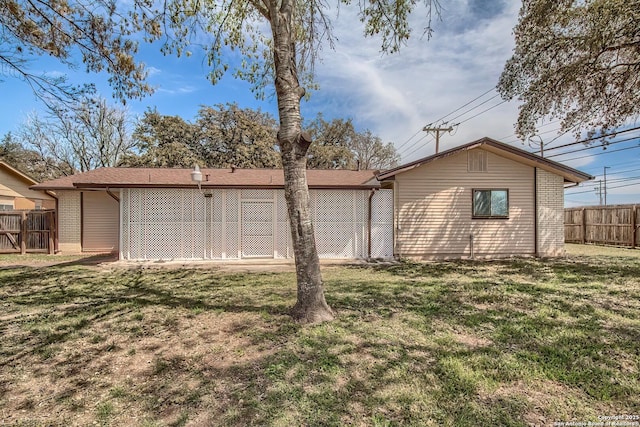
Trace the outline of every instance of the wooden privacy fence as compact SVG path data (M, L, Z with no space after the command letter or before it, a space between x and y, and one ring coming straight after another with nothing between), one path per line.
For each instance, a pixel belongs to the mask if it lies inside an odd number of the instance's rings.
M0 253L19 253L23 254L36 252L53 254L55 249L55 211L51 210L45 210L43 211L10 211L0 212Z
M616 205L612 206L601 206L570 208L565 209L565 219L564 223L565 235L565 242L586 244L588 243L608 245L625 246L634 248L640 246L640 234L637 229L640 225L640 205Z

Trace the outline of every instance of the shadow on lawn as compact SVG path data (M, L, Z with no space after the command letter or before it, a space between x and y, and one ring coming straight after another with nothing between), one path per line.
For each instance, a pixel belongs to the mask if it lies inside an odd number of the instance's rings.
M333 323L299 331L299 335L289 337L284 349L261 362L257 379L238 392L227 408L227 423L240 425L247 420L259 425L285 423L336 425L362 422L374 425L408 424L467 425L516 425L547 424L561 418L597 419L599 405L620 410L637 405L640 385L633 377L638 351L638 332L632 324L616 322L612 311L593 299L593 289L581 290L579 285L571 284L559 289L545 284L544 280L557 271L580 275L584 282L611 278L609 267L596 267L592 273L588 267L532 260L515 266L510 262L491 263L491 268L497 267L499 274L486 272L487 264L461 263L406 265L376 268L377 272L408 279L374 284L369 279L335 278L328 281L327 298L340 317ZM636 318L637 305L627 307L617 314L630 319ZM634 277L635 266L620 270L621 277ZM476 275L461 283L455 275ZM520 283L522 275L531 277L531 283ZM540 273L534 278L529 269Z
M0 297L7 308L0 319L0 330L19 326L22 333L0 349L0 367L12 363L17 359L32 354L42 354L45 348L54 344L60 345L96 323L108 319L114 321L146 307L155 307L173 310L254 313L286 314L291 303L282 300L282 296L287 294L286 289L280 294L257 287L250 293L238 292L243 287L252 286L246 275L224 275L210 274L205 270L157 270L149 272L142 269L133 270L99 271L84 268L86 264L72 262L44 268L16 268L0 270Z
M497 268L501 274L527 276L534 280L546 279L555 275L563 281L574 282L586 282L594 280L606 280L612 277L631 278L640 278L640 258L635 257L598 257L574 256L572 257L544 259L536 258L517 258L489 261L472 261L458 260L452 261L419 263L408 261L390 265L355 265L351 268L362 268L385 272L408 278L440 278L454 273L464 275L494 275L487 272L488 269Z
M621 410L639 404L640 384L630 376L637 367L638 332L627 319L637 319L637 304L621 305L635 290L616 289L615 299L593 298L594 293L607 296L607 289L596 284L583 290L581 283L605 282L613 276L627 279L638 273L638 264L610 270L610 266L529 260L487 263L462 262L431 264L402 264L385 267L353 267L327 280L327 300L339 315L333 323L301 328L285 316L294 299L294 274L220 274L203 270L116 270L107 274L72 265L0 272L0 296L10 311L0 318L0 331L20 329L0 351L0 365L4 370L29 354L46 358L46 349L73 344L79 333L93 331L97 350L104 353L125 351L94 332L97 323L123 324L125 334L155 334L156 327L179 328L169 317L217 313L250 314L227 329L223 339L247 340L243 347L234 349L237 359L221 364L191 358L179 355L155 357L145 377L109 398L116 403L126 398L143 402L144 413L171 425L184 425L188 420L205 425L396 425L507 425L547 424L564 415L584 420L598 415L598 404ZM72 398L80 391L98 387L82 374L88 356L78 355L58 367L74 378L72 386L55 397L61 401ZM130 319L145 308L161 311L167 318L137 331ZM554 287L544 281L557 274L579 278ZM532 401L525 387L549 383L557 388L539 391ZM0 380L0 393L6 394L8 385ZM255 353L255 357L242 358L246 352Z

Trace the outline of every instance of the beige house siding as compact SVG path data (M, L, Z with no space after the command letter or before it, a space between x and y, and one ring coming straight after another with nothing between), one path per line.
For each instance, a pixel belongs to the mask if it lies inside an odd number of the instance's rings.
M15 209L22 210L47 209L55 209L55 200L41 199L34 198L30 199L20 197L16 197L14 200Z
M82 250L85 252L114 252L118 250L119 244L119 206L118 202L104 191L84 191L82 197L83 211L82 232Z
M564 254L564 183L563 178L559 176L537 168L537 185L538 215L537 221L538 237L538 254L541 256L560 256Z
M82 251L81 242L81 193L77 191L58 191L58 233L59 243L58 248L61 253L79 253Z
M36 202L33 200L28 199L21 197L16 197L14 200L14 208L18 210L32 210L36 208Z
M486 159L487 170L483 172L468 172L468 155L472 155L476 149L439 159L395 176L396 206L396 256L420 259L470 257L472 253L476 257L494 257L516 255L535 255L534 168L488 152ZM472 189L507 189L509 193L509 219L472 219Z
M36 191L28 189L35 182L26 182L24 177L17 176L3 166L0 170L0 196L4 199L10 198L14 200L14 209L34 209L36 206L36 201L40 201L39 203L43 209L51 209L55 208L55 199L51 196L42 191Z

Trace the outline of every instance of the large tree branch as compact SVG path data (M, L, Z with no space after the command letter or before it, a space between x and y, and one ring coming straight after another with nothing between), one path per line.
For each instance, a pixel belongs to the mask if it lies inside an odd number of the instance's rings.
M75 37L62 29L63 28L55 23L37 6L30 0L26 0L40 16L45 20L52 29L59 32L70 40L74 40L75 43L83 49L96 55L102 54L102 52L97 51L81 41L81 38ZM95 45L101 44L94 38L94 34L90 34L77 24L75 20L71 20L54 8L51 7L50 3L39 0L36 0L42 7L47 8L55 15L66 22L68 25L76 30ZM107 55L104 59L112 63L111 58Z
M269 21L271 20L271 13L270 15L268 4L265 2L268 0L249 0L249 3L253 5L256 9L263 17Z

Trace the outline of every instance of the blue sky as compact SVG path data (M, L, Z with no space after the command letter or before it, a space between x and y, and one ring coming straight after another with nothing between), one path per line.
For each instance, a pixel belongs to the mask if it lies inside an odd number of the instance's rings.
M365 39L353 8L342 6L334 25L338 42L335 50L324 48L322 60L316 67L317 81L321 87L302 106L303 116L313 118L319 111L327 118L352 118L358 130L369 129L397 147L405 162L435 153L433 137L421 131L422 127L443 117L451 123L461 123L452 134L441 135L441 151L486 136L534 151L515 137L513 125L517 116L518 102L503 102L492 90L513 47L512 29L517 21L519 2L508 0L448 0L441 2L445 8L441 20L433 22L435 31L431 39L421 38L419 16L414 16L416 35L398 55L382 56L379 52L379 39ZM196 52L190 57L162 56L158 46L141 45L139 57L150 69L149 82L156 87L156 93L140 101L131 99L126 105L132 116L140 116L148 107L156 107L161 114L178 115L187 120L193 119L201 105L235 102L242 107L258 108L276 115L275 99L256 100L246 83L227 76L214 87L206 78L208 68L205 60ZM607 165L608 204L640 202L640 138L611 145L606 151L599 148L559 155L583 146L548 151L553 160L560 161L596 176L596 181L566 191L566 206L599 204L596 188L603 177L603 168ZM42 108L27 84L6 76L0 84L0 135L16 130L29 112ZM106 75L86 74L81 69L70 70L50 58L42 58L31 64L31 71L67 74L73 82L94 82L103 97L112 97ZM550 122L539 128L546 149L575 141L572 135L558 136L558 123ZM624 139L640 135L640 131L625 133ZM449 114L476 98L474 102L454 113Z

